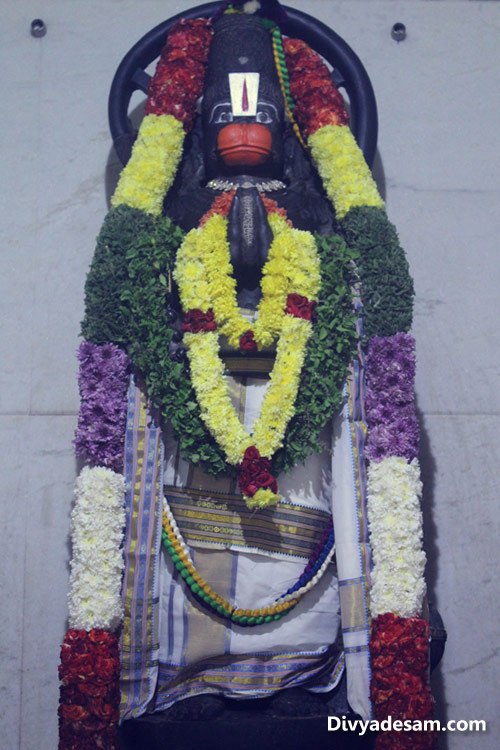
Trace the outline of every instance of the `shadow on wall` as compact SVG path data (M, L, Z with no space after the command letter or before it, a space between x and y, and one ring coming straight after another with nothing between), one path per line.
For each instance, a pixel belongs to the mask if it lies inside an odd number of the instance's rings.
M422 509L423 513L424 548L427 556L427 561L425 573L427 588L427 596L429 603L438 606L435 592L438 575L439 553L437 542L437 528L434 520L436 464L432 454L432 450L428 434L425 428L425 421L423 413L416 407L416 412L420 427L420 444L419 457L423 487ZM443 676L439 666L434 671L431 678L432 693L436 702L436 717L444 725L447 720L447 713L445 697ZM447 735L440 732L438 743L440 750L448 750Z

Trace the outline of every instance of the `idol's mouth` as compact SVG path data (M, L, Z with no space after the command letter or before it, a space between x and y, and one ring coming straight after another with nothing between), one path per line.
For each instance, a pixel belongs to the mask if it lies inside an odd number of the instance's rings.
M257 166L263 164L269 159L272 149L272 136L267 127L258 123L231 123L223 128L218 134L217 145L219 154L227 166Z

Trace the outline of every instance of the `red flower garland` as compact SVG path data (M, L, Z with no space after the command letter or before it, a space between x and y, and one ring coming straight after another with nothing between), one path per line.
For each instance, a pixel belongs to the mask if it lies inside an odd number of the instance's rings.
M252 330L247 330L240 338L239 343L239 347L242 352L252 353L257 351L257 344L254 338L254 334Z
M296 103L293 113L301 128L302 133L306 137L326 125L347 125L349 121L343 98L332 82L330 72L317 53L300 39L284 39L285 58L290 80L290 92Z
M213 32L210 20L201 18L188 21L182 19L171 29L154 75L149 85L148 98L145 107L145 115L154 114L158 115L170 114L183 123L186 131L191 129L195 114L196 101L202 92L205 71Z
M199 309L194 309L189 311L184 314L184 321L181 325L181 330L184 334L186 332L197 333L201 331L215 331L217 328L212 308L210 308L205 312Z
M200 221L200 227L204 226L208 219L215 215L227 216L229 212L236 190L233 189L223 193L215 198L210 209L203 216Z
M118 733L117 728L120 694L119 687L120 663L118 641L116 636L104 630L94 629L90 631L70 629L66 634L61 650L61 662L59 668L60 685L59 728L59 741L58 750L118 750Z
M239 488L242 493L248 497L253 497L259 489L270 489L273 493L277 494L277 481L270 471L271 465L271 461L261 455L258 449L254 446L251 446L246 449L242 463L237 466L239 474Z
M418 721L432 720L434 703L428 681L430 627L426 621L418 617L403 618L387 612L375 618L372 624L372 633L370 645L372 664L371 695L375 719L380 723L391 715L393 724L396 719L402 720ZM380 733L377 739L377 750L429 750L435 746L435 733L427 731L398 731L393 730Z
M288 294L285 312L296 317L311 321L315 312L316 304L317 304L315 300L309 301L307 297L294 293Z
M293 226L292 222L287 218L287 214L285 209L278 206L278 203L274 200L268 197L263 193L261 195L262 202L268 215L273 213L285 219L287 223L290 227L294 227Z

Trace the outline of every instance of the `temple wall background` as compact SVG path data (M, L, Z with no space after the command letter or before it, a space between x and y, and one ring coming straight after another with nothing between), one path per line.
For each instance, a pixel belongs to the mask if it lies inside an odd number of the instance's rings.
M489 726L487 734L442 734L442 749L494 750L498 747L500 682L500 603L498 594L499 530L498 489L499 441L499 341L500 131L500 3L458 0L310 0L306 2L287 1L330 24L357 52L369 72L378 101L380 129L376 176L409 258L417 292L414 327L418 356L417 395L423 431L422 462L426 486L424 504L430 597L439 607L450 635L443 663L432 679L441 719L485 719ZM78 407L75 361L85 277L118 168L108 132L106 106L109 86L118 62L135 41L157 23L197 2L165 0L43 0L1 0L1 98L4 113L1 137L2 201L0 205L1 262L0 459L1 500L0 737L5 750L53 750L57 747L58 658L67 619L68 535L73 483L77 469L71 445ZM43 40L30 37L30 21L41 15L49 30ZM408 38L399 44L391 39L390 29L397 20L407 24Z

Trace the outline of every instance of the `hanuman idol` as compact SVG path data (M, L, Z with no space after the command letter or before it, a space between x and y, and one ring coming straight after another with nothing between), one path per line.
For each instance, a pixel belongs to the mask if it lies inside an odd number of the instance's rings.
M112 198L86 284L86 308L79 353L81 405L75 445L85 464L76 483L69 629L63 646L61 667L60 748L72 748L83 735L100 747L115 747L119 705L121 721L189 705L197 696L212 701L280 696L286 690L304 691L297 705L310 705L306 695L337 696L337 710L369 718L431 718L432 702L427 680L429 627L423 615L424 593L417 424L414 405L414 343L410 334L413 288L408 266L367 165L349 127L345 104L324 61L302 40L283 36L276 22L232 8L213 17L182 20L171 27L151 83L139 134ZM431 747L432 736L405 732L406 747ZM398 747L390 732L380 739L380 747ZM82 653L89 670L79 672Z

